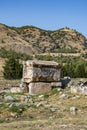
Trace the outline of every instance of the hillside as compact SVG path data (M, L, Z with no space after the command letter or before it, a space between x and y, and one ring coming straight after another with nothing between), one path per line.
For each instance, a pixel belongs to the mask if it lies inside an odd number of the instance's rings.
M38 54L48 52L54 52L58 53L60 51L70 52L75 53L80 52L78 53L83 53L87 51L86 47L87 45L87 39L83 35L78 32L74 30L72 30L68 28L63 28L55 31L51 31L43 30L39 28L31 26L26 26L18 28L14 27L10 27L2 24L0 24L0 48L5 48L7 50L12 49L16 51L16 52L20 52L30 54Z

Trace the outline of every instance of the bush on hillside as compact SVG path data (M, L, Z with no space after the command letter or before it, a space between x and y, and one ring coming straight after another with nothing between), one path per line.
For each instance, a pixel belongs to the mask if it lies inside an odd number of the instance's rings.
M62 65L62 71L61 69L62 75L61 73L62 77L66 76L70 76L72 78L87 78L87 62L85 61L81 61L83 62L79 62L73 63L74 62L68 63L67 63L64 65Z
M5 66L2 68L4 69L3 74L5 79L10 79L8 80L15 79L21 79L22 77L22 67L23 69L22 64L20 64L18 59L15 58L15 56L11 56L7 61L6 59Z

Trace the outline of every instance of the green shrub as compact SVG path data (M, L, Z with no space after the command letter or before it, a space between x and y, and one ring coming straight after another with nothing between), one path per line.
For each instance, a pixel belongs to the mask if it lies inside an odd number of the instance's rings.
M44 98L48 98L49 96L49 94L45 93L44 96Z
M58 88L54 88L54 90L53 88L51 94L55 94L58 93Z
M72 78L87 78L87 62L85 61L79 61L81 60L75 62L73 61L71 62L70 60L70 62L63 65L62 66L62 71L61 69L62 74L61 72L62 77L66 76L70 76Z
M75 48L59 48L54 50L51 52L58 53L77 53L77 49Z
M13 56L14 55L16 59L26 60L24 61L28 60L31 60L32 58L33 57L24 53L16 52L15 51L10 49L11 50L6 50L3 48L1 48L0 51L0 57L5 58L9 58Z
M35 58L39 60L42 60L51 61L55 59L49 54L45 55L36 55Z
M7 109L8 107L8 105L4 103L0 105L0 111L4 109Z
M25 109L25 107L23 106L14 106L8 109L10 110L8 111L12 112L16 112L18 114L22 114L22 113Z
M9 80L14 79L21 79L22 77L22 71L23 67L22 64L20 64L18 59L15 59L15 56L10 57L7 61L6 59L5 66L2 68L4 69L3 74L5 79L11 79Z

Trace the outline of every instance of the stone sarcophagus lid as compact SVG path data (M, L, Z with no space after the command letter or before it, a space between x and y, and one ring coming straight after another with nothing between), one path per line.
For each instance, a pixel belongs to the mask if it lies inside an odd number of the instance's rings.
M26 86L28 87L27 91L28 90L30 94L37 94L50 91L53 85L55 84L55 85L59 84L60 79L60 75L61 69L60 64L56 63L58 62L50 61L45 61L33 60L29 60L31 61L27 61L23 63L23 78L22 80L25 85L26 83L25 87Z

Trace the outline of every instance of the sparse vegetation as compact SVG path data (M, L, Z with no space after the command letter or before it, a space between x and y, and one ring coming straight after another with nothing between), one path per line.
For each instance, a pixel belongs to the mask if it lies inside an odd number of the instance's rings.
M5 29L5 31L3 31L3 40L1 36L0 38L4 48L6 48L6 50L9 50L14 48L15 51L18 48L19 51L21 48L21 54L22 52L23 54L25 49L25 53L30 54L30 55L34 53L37 54L38 54L40 50L40 52L47 52L48 49L49 51L50 52L54 52L58 53L60 52L65 53L67 52L72 53L81 52L81 53L86 50L83 49L86 47L87 41L85 37L81 34L75 30L71 29L67 27L63 28L60 29L55 31L45 30L32 26L24 26L19 28L13 27L9 27L5 25L3 25L0 27ZM7 40L9 42L6 42L6 38ZM65 49L65 48L69 48L70 49ZM50 47L49 45L48 43L50 43ZM72 46L71 47L71 48L68 47ZM43 46L42 44L43 42ZM27 49L26 47L27 45ZM60 48L62 49L59 49ZM32 49L32 52L31 51Z
M77 49L75 48L71 48L73 47L69 48L61 48L53 50L52 52L59 53L77 53Z
M87 113L86 108L87 110L87 104L86 100L87 100L86 96L71 94L69 88L66 89L68 90L62 89L61 88L61 93L58 92L57 89L52 89L54 90L50 93L49 93L46 95L45 95L44 94L42 99L40 96L41 95L29 96L29 100L27 103L27 105L31 104L30 105L29 107L26 106L25 101L22 101L21 103L21 98L19 98L20 100L19 105L18 102L10 103L3 103L2 108L1 108L0 109L0 114L2 117L0 120L0 128L9 130L13 129L13 130L17 129L22 130L27 129L29 130L34 129L41 130L45 129L50 130L50 127L52 130L56 129L60 130L71 129L69 130L75 129L77 130L82 129L86 130L87 126L87 116L86 118ZM74 106L77 108L77 112L74 116L71 112L70 114L70 107L71 107ZM60 97L63 93L69 96L69 98L61 99ZM17 94L18 97L21 97L22 95L19 95ZM25 96L23 97L28 96L29 95L25 94ZM13 95L13 97L15 96L17 95ZM33 101L32 103L29 101ZM45 96L46 96L46 98L44 97ZM0 108L1 106L0 104Z
M15 112L20 115L21 114L22 114L25 109L25 107L23 106L12 106L14 107L10 107L9 110L11 112Z
M0 51L0 57L5 58L9 58L14 55L16 59L27 60L31 60L32 58L33 57L24 53L16 52L15 51L10 49L11 50L6 50L5 48L1 48Z
M4 103L0 104L0 111L4 110L2 109L7 109L8 107L8 105L7 104L3 102Z
M50 61L55 59L51 56L50 55L50 54L46 55L35 55L35 58L39 60L43 60Z
M52 88L51 94L58 94L58 88L54 88L53 90Z

